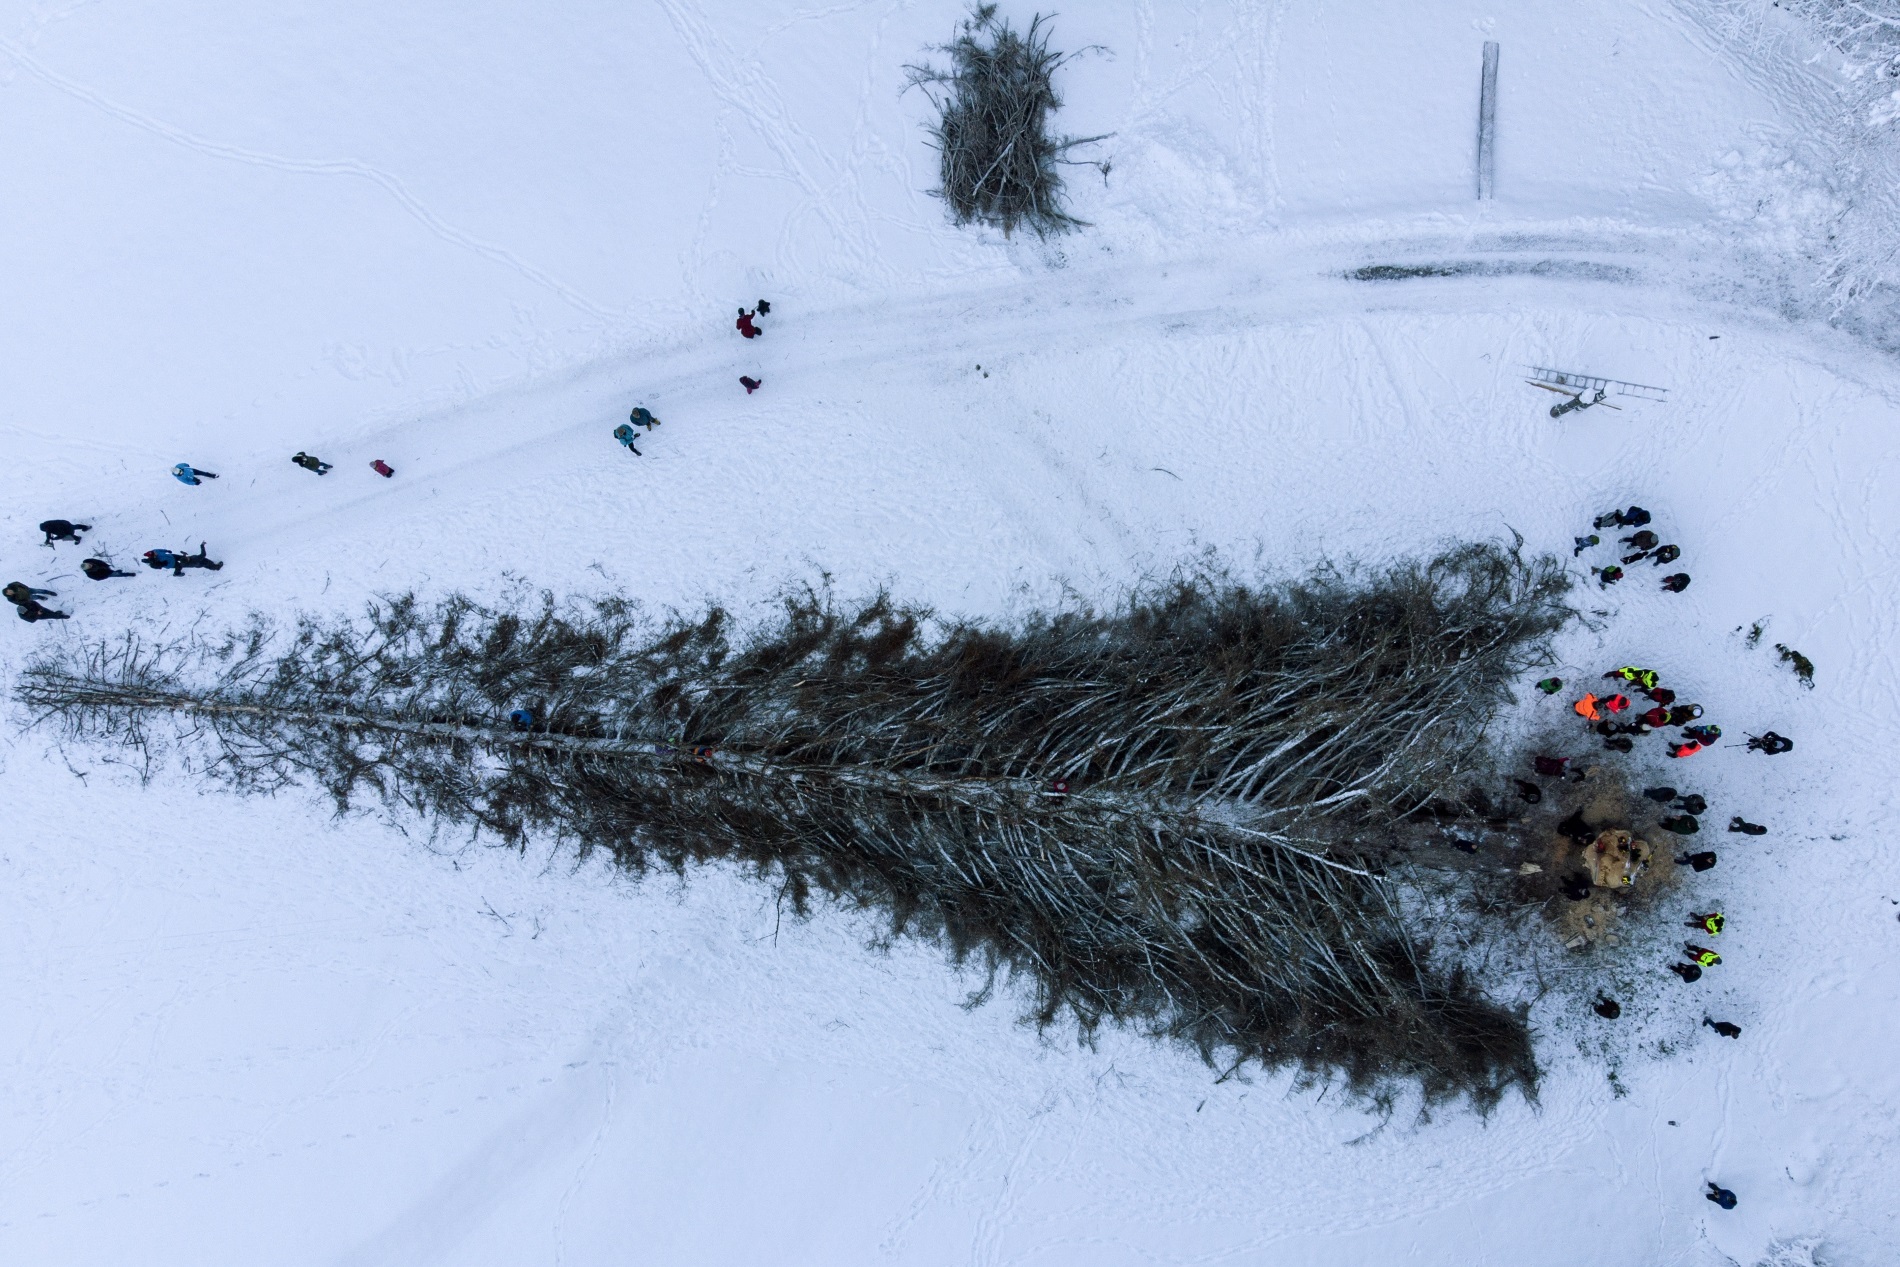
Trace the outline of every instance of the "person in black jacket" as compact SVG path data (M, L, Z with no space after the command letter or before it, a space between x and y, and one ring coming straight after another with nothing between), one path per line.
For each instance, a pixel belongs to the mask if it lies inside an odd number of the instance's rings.
M97 581L118 577L132 577L133 573L114 569L110 563L97 557L85 559L81 565L82 572L90 579Z
M30 599L25 602L17 604L17 613L22 620L31 623L46 619L60 620L69 619L69 614L50 610L35 600Z
M81 541L80 534L90 530L91 526L61 519L53 519L39 523L39 529L44 535L43 544L50 548L57 541L70 541L76 543Z

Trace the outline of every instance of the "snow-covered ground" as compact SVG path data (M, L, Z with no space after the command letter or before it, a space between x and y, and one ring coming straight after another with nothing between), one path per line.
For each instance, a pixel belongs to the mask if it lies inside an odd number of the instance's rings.
M1567 649L1575 676L1623 661L1658 664L1732 733L1775 727L1802 745L1774 761L1723 748L1670 775L1772 833L1715 839L1724 861L1689 890L1729 912L1723 965L1688 987L1655 966L1626 997L1628 1026L1664 1043L1626 1052L1613 1085L1576 1016L1539 1013L1549 1075L1540 1105L1388 1122L1277 1077L1220 1081L1190 1056L1111 1034L1094 1051L1022 1028L1008 999L965 1013L968 988L929 948L868 949L875 925L839 915L780 922L768 892L719 872L641 885L559 857L437 850L377 819L334 820L313 800L238 801L168 772L151 785L34 731L0 749L9 830L0 849L0 1261L76 1263L1752 1263L1809 1239L1827 1264L1882 1264L1900 1239L1900 1081L1891 1059L1900 949L1890 761L1900 730L1895 657L1900 365L1804 315L1798 254L1813 171L1767 163L1763 139L1798 122L1767 76L1672 10L1606 2L1107 5L1064 9L1058 42L1106 46L1070 67L1065 127L1114 134L1072 184L1089 230L1045 245L947 226L903 63L952 32L956 8L926 3L529 6L200 4L136 8L36 2L0 15L0 425L14 474L0 520L5 577L57 587L74 620L5 631L6 676L41 642L237 621L247 609L345 611L381 591L623 590L655 606L759 602L823 571L848 593L881 583L956 613L1001 614L1071 591L1102 597L1208 549L1270 573L1518 530L1534 548L1564 548L1600 509L1642 501L1696 580L1676 598L1637 569ZM87 583L32 528L51 515L82 520L117 558L208 539L223 573ZM1519 366L1552 363L1670 388L1670 402L1550 421ZM1497 202L1471 200L1477 70L1483 39L1503 44ZM1364 264L1481 263L1462 277L1357 282ZM637 399L665 420L633 460L608 435ZM730 314L763 294L775 304L764 340L741 342ZM1814 658L1819 689L1802 692L1767 645L1782 640ZM223 475L193 490L164 476L182 458ZM1741 1194L1728 1214L1700 1199L1706 1177ZM321 480L286 461L299 448L338 464ZM1736 1043L1698 1026L1705 1010L1745 1027ZM1751 651L1736 630L1766 616L1769 636Z

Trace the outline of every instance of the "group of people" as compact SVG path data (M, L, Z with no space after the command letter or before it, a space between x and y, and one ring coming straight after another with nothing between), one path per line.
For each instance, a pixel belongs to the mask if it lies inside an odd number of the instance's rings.
M1614 685L1585 693L1571 706L1595 734L1603 735L1606 748L1626 753L1632 751L1635 737L1665 728L1679 728L1679 736L1669 743L1668 756L1683 759L1705 750L1721 738L1721 727L1701 721L1703 710L1698 704L1679 702L1676 693L1663 686L1656 670L1625 664L1602 675ZM1685 924L1699 939L1682 941L1680 953L1667 969L1685 983L1693 983L1722 961L1722 955L1701 940L1719 938L1726 926L1726 915L1718 909L1688 911ZM1709 803L1702 794L1682 794L1673 786L1646 787L1641 795L1670 812L1659 819L1657 827L1681 838L1697 835ZM1643 530L1623 540L1638 552L1622 560L1627 564L1648 556L1666 564L1680 555L1674 546L1662 546L1654 534ZM1793 742L1771 730L1748 738L1747 749L1772 756L1792 751ZM1683 847L1674 862L1697 873L1711 870L1718 861L1714 849L1693 850ZM1582 844L1600 835L1578 812L1558 826L1558 831ZM1570 758L1539 754L1532 759L1535 772L1546 777L1567 777ZM1576 902L1589 897L1593 887L1590 876L1580 872L1561 886L1562 895ZM1598 525L1639 526L1650 517L1638 506L1598 520ZM1765 835L1769 828L1733 814L1727 826L1728 833L1754 837ZM1736 1193L1710 1181L1704 1196L1726 1210L1737 1206ZM1705 1015L1702 1023L1723 1038L1740 1039L1741 1026ZM1616 1000L1600 995L1593 1008L1599 1016L1614 1020L1622 1013ZM1536 683L1544 695L1557 695L1565 683L1552 676ZM1623 689L1642 695L1652 706L1639 713ZM1577 539L1577 553L1600 542L1593 536Z
M632 410L627 422L618 425L611 434L633 456L643 456L643 451L638 448L636 442L643 434L651 432L660 422L645 405L637 405ZM739 308L735 326L739 334L748 341L762 336L765 331L758 323L759 318L771 313L771 303L761 298L752 309ZM740 375L739 381L749 396L763 386L762 380L749 375Z
M1680 546L1665 544L1656 532L1646 527L1652 520L1651 512L1634 504L1626 509L1612 511L1597 517L1592 524L1596 532L1574 538L1573 559L1604 541L1598 532L1608 529L1635 528L1635 532L1618 540L1631 549L1614 564L1591 567L1601 589L1620 582L1625 576L1624 568L1648 558L1653 567L1674 564L1681 556ZM1685 571L1664 575L1660 587L1668 592L1681 593L1689 586L1691 578Z
M207 543L201 541L198 550L157 548L143 552L140 562L156 571L169 571L175 576L183 576L187 570L221 571L224 564L209 557ZM14 581L3 586L5 597L15 605L19 618L27 622L69 619L72 613L51 609L41 600L57 597L57 591ZM39 524L45 547L52 548L63 542L83 545L83 536L93 526L64 519L50 519ZM79 569L86 578L96 581L132 577L136 573L118 569L110 559L94 555L83 560ZM172 477L193 488L220 477L217 473L180 461L169 470ZM292 464L322 476L333 470L333 465L301 450L291 457ZM373 471L384 478L392 478L396 470L379 457L369 464Z

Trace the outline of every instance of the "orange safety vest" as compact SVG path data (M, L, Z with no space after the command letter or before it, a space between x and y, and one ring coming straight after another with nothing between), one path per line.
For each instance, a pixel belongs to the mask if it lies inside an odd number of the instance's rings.
M1588 721L1594 722L1602 720L1602 716L1597 706L1599 701L1598 695L1593 694L1587 694L1574 705L1574 710Z
M1673 758L1685 758L1695 755L1703 749L1704 745L1698 742L1692 741L1673 746L1668 755Z

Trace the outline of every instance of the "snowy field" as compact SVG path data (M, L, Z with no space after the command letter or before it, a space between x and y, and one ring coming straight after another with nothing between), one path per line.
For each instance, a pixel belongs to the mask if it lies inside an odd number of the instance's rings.
M717 599L746 611L823 572L846 594L881 585L954 614L1005 615L1071 592L1102 599L1207 551L1270 575L1512 532L1559 551L1603 509L1641 501L1696 580L1672 597L1639 567L1565 647L1567 677L1653 662L1736 735L1774 727L1801 745L1775 761L1724 747L1669 775L1771 833L1717 838L1723 865L1684 884L1729 914L1721 966L1690 987L1654 966L1625 997L1630 1041L1608 1079L1595 1017L1540 1013L1541 1103L1389 1120L1277 1076L1221 1080L1190 1055L1110 1034L1094 1050L1020 1026L1016 999L963 1011L971 985L927 947L875 950L864 919L778 920L770 892L720 872L640 885L568 858L424 847L418 831L291 796L243 802L168 772L152 782L9 722L0 765L10 825L0 849L0 1262L54 1264L1363 1264L1883 1264L1900 1244L1899 867L1893 858L1900 363L1807 315L1801 251L1826 231L1824 177L1778 148L1809 109L1679 11L1625 2L1090 3L1062 9L1057 43L1104 45L1068 70L1066 129L1114 133L1070 179L1085 231L1043 244L948 226L903 63L952 33L958 9L933 2L578 5L106 5L30 0L0 12L0 425L13 471L0 519L5 577L57 589L71 622L6 628L0 675L49 641L222 626L250 610L347 612L379 592L627 592L659 610ZM225 570L91 584L33 526L71 517L124 566L146 548L209 545ZM1667 386L1670 401L1550 420L1526 362ZM1501 42L1497 201L1472 200L1477 71L1483 40ZM664 420L634 460L608 434L638 400ZM1355 281L1376 264L1468 266L1460 276ZM1780 640L1819 666L1812 693L1773 661ZM765 295L766 337L742 342L731 314ZM222 474L198 489L165 477L180 459ZM321 480L286 461L303 448L337 465ZM1701 1199L1708 1178L1740 1194L1732 1213ZM1734 1043L1699 1026L1705 1011L1744 1026Z

